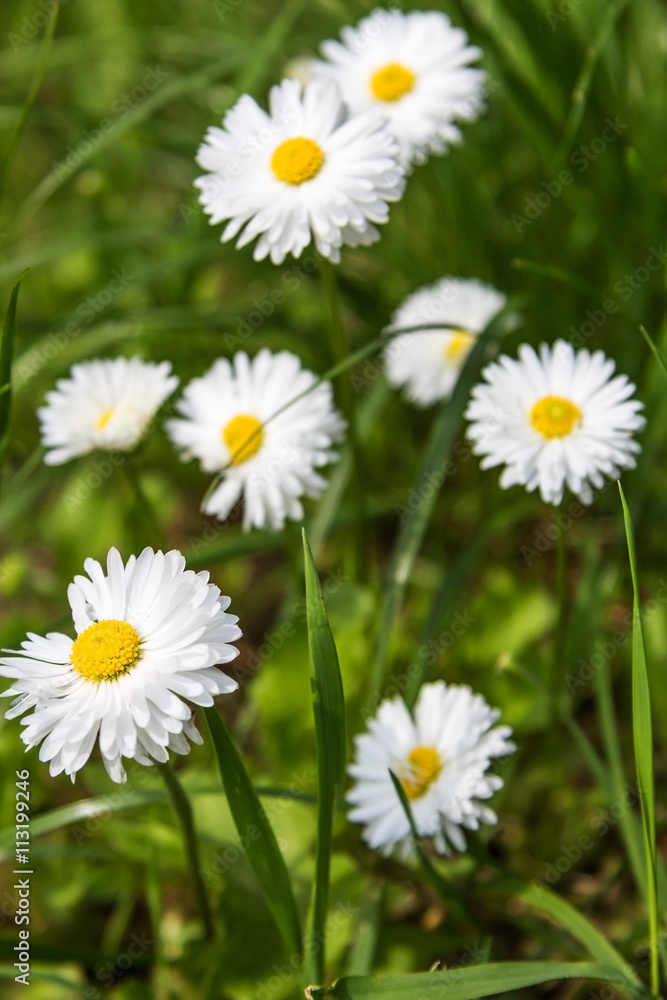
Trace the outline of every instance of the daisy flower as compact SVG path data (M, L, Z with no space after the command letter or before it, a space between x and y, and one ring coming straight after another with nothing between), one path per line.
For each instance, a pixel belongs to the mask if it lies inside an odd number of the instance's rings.
M470 68L468 64L481 56L481 50L468 44L468 37L462 29L453 27L447 15L436 11L402 11L377 9L353 28L345 27L341 32L342 42L328 40L320 47L326 61L312 61L311 70L315 79L332 79L337 82L350 109L356 113L373 106L379 107L388 120L390 130L400 143L400 159L403 164L423 163L430 153L444 153L450 144L461 141L461 134L454 122L458 120L474 120L482 109L485 73L478 69Z
M303 369L298 356L286 351L274 354L264 347L252 361L244 352L237 353L231 362L220 358L204 376L193 380L186 388L177 408L184 418L167 421L167 432L185 460L198 457L204 472L223 472L221 481L205 502L204 511L224 520L243 494L245 502L243 529L269 526L275 530L282 528L286 519L299 520L303 517L302 495L317 499L327 483L315 470L337 458L331 446L342 438L345 424L334 407L331 383L324 382L290 406L292 400L312 387L318 379L314 374Z
M376 108L350 118L335 83L309 83L303 88L297 80L285 80L270 91L270 114L265 113L250 96L244 94L223 119L224 128L210 128L196 158L199 165L212 173L194 181L200 192L200 201L213 224L229 220L221 238L224 242L238 235L237 247L244 246L259 236L254 252L255 261L269 257L277 265L290 253L297 258L313 238L319 253L338 263L341 245L368 245L380 237L374 224L388 221L388 202L399 200L403 190L403 172L397 162L398 147Z
M113 451L130 451L137 445L160 406L178 385L178 379L172 375L170 362L153 363L120 357L112 360L93 360L73 365L69 379L59 379L55 389L46 394L46 405L37 410L40 421L42 443L48 450L44 458L45 464L56 465L97 449Z
M34 709L23 721L23 741L28 750L41 743L39 760L50 761L50 775L65 773L73 779L89 758L97 741L107 773L119 784L127 779L120 757L131 758L142 764L167 761L169 749L180 754L189 753L189 742L202 743L184 698L196 705L211 706L215 695L230 693L239 685L216 666L233 660L239 652L231 643L242 635L235 616L225 612L231 601L209 582L209 573L185 571L185 558L176 550L165 553L148 548L125 564L115 547L108 552L106 575L100 563L90 558L83 565L88 576L77 576L67 589L77 639L53 631L44 637L29 633L20 651L4 650L14 655L0 658L0 675L15 680L3 697L16 697L5 717L10 719Z
M381 848L386 855L398 844L407 855L413 843L408 821L389 774L390 769L400 781L409 801L417 830L421 836L432 837L438 851L450 854L450 845L460 851L465 851L466 843L462 828L476 831L481 823L497 823L496 813L482 803L504 784L499 776L486 773L492 759L512 752L516 747L510 742L511 730L508 726L493 726L500 714L467 686L450 685L440 681L422 686L412 717L400 696L382 702L366 733L355 738L355 759L348 772L357 782L346 797L353 807L348 816L352 821L365 824L363 838L373 848Z
M463 365L477 337L506 303L506 297L495 289L476 280L445 277L433 285L419 290L409 296L394 314L388 330L417 327L421 324L447 324L442 330L430 329L397 336L385 349L384 356L388 382L396 387L405 387L407 397L418 405L425 406L450 396Z
M617 479L621 470L636 466L634 455L641 450L632 435L645 426L645 419L639 412L644 404L631 398L636 387L623 375L613 376L616 364L601 352L575 351L570 343L560 340L552 346L541 345L539 355L528 345L520 346L518 361L502 356L482 372L486 382L475 387L465 416L472 422L468 431L475 453L483 457L482 469L504 465L500 480L502 489L521 483L530 493L538 487L544 502L556 505L562 501L565 484L586 505L594 500L593 488L602 489L605 476Z

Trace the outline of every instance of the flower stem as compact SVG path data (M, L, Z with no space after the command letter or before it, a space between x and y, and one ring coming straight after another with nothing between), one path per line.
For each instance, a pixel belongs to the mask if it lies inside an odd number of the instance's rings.
M349 377L349 373L345 371L345 377L341 379L341 407L347 423L348 438L355 471L352 477L354 498L356 543L353 547L353 557L355 565L355 578L360 580L365 574L365 567L369 564L366 556L368 536L364 530L365 510L362 483L364 479L361 462L361 453L356 428L354 406ZM334 269L330 261L326 258L318 254L321 280L327 301L330 315L330 349L332 365L347 361L349 351L344 326L339 292Z
M557 557L557 568L556 589L558 608L558 616L557 631L554 644L554 653L553 674L551 681L554 688L559 671L563 667L567 638L567 629L569 613L568 586L568 558L566 532L562 527L558 536ZM562 523L562 519L558 520Z
M214 925L206 889L200 873L200 865L198 848L191 804L170 763L158 764L158 769L162 776L181 827L187 859L190 866L199 908L205 930L207 941L213 941L215 934Z
M164 549L168 548L163 530L152 506L142 487L137 468L134 462L134 457L128 454L122 464L126 478L132 491L136 511L139 519L143 521L145 528L155 547Z

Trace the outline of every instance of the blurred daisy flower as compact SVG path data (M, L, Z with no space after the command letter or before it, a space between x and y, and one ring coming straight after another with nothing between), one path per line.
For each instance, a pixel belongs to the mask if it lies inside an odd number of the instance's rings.
M396 388L405 387L407 397L418 405L425 406L450 396L463 365L477 337L506 303L506 297L495 289L476 280L445 277L433 285L419 290L409 296L394 314L387 330L418 327L422 324L447 324L441 329L430 329L397 336L385 349L384 358L388 382Z
M482 803L504 784L499 776L486 773L492 759L508 754L516 748L509 738L513 732L506 726L493 726L501 714L467 686L450 685L440 681L422 686L412 717L400 696L382 702L366 733L355 738L355 759L348 772L357 781L346 797L353 807L349 814L351 820L365 825L363 836L368 845L387 854L398 844L406 855L412 849L412 838L406 816L389 774L390 769L400 781L409 801L417 830L421 836L432 837L438 852L450 853L452 847L463 852L467 844L462 829L476 830L481 823L493 824L498 821L495 813Z
M436 11L402 11L377 9L353 27L346 27L341 31L342 43L330 40L323 42L321 49L326 61L312 61L310 70L315 79L335 80L352 112L357 113L372 106L378 106L388 120L390 130L400 143L400 159L405 165L424 162L429 154L445 152L450 144L461 141L461 134L454 121L475 120L483 106L484 72L467 65L481 56L481 50L468 44L468 37L462 29L453 27L447 15Z
M310 83L303 88L297 80L285 80L270 91L270 114L265 113L250 96L244 94L223 119L224 129L210 127L197 155L197 163L211 173L194 181L201 193L200 200L213 225L229 219L221 238L224 242L238 236L237 247L243 247L259 235L253 256L256 261L269 257L277 265L290 253L297 258L313 239L320 254L338 263L341 245L368 245L380 237L374 224L388 221L388 203L400 199L404 187L403 172L396 160L398 148L376 108L350 118L336 84Z
M205 375L190 382L176 408L184 418L167 421L167 431L176 447L182 450L184 459L198 458L205 472L222 472L222 479L206 499L203 510L224 520L243 494L245 503L243 528L282 528L286 519L299 520L303 517L302 495L318 499L327 483L316 470L337 458L332 444L342 439L345 424L334 407L331 383L323 382L309 392L318 379L314 374L303 369L298 356L286 351L274 354L264 347L252 360L242 351L231 360L219 359ZM292 404L296 397L306 392L305 396Z
M5 716L10 719L34 709L23 721L23 741L28 750L41 743L39 760L50 761L50 775L65 773L73 779L89 758L97 741L107 773L119 784L127 779L120 757L131 758L140 763L167 762L169 749L180 754L189 753L190 742L202 742L184 698L196 705L211 706L215 695L230 693L239 685L216 666L233 660L239 652L231 643L241 636L237 617L226 612L231 600L208 582L209 573L186 571L184 557L176 550L164 553L147 548L137 557L131 555L125 565L115 547L108 552L106 575L99 562L88 558L83 566L88 576L77 576L67 589L77 639L53 631L44 637L29 633L20 651L4 650L15 655L0 658L0 675L15 680L3 696L16 698Z
M472 422L468 431L475 453L483 457L482 469L505 465L499 482L503 489L520 483L530 492L538 488L544 502L556 505L561 502L565 485L586 505L594 500L593 488L603 488L604 477L617 478L622 470L636 465L634 456L641 448L632 435L644 427L643 403L630 398L636 387L623 375L613 376L616 364L601 352L575 351L570 343L560 340L552 346L541 345L539 355L528 345L520 346L518 361L503 355L482 372L486 382L475 387L465 416Z
M44 458L45 464L56 465L97 449L112 451L130 451L138 444L159 408L178 385L178 378L170 374L172 365L168 362L154 363L120 357L112 360L95 360L74 364L69 378L58 380L55 389L46 394L46 404L37 411L40 420L42 444L48 449Z

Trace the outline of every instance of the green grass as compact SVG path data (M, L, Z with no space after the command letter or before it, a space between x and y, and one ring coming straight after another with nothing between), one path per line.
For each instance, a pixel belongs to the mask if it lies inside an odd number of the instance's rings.
M237 349L289 348L320 375L331 366L328 306L311 248L278 268L224 244L196 205L194 155L204 133L245 90L262 102L289 63L374 7L328 0L226 4L167 2L80 1L61 4L46 66L39 4L5 0L0 61L2 156L12 151L0 193L0 311L4 316L23 270L15 324L11 422L0 493L0 646L16 648L27 632L68 629L66 587L87 556L102 558L112 543L125 555L166 538L228 594L243 629L240 693L221 700L222 715L254 784L293 789L295 796L261 798L290 876L298 919L306 921L315 872L317 778L301 544L296 525L279 536L241 533L239 520L221 526L198 513L207 480L195 466L180 464L158 426L135 462L141 487L158 518L159 532L138 515L127 479L98 455L48 470L41 462L36 407L76 359L122 354L171 360L182 384ZM586 948L517 896L516 880L544 882L577 910L649 984L647 912L641 894L641 832L632 725L632 589L622 513L614 483L567 530L568 625L564 665L553 670L553 645L558 625L557 548L548 541L555 516L534 496L499 490L496 473L463 456L424 515L400 592L386 592L402 530L399 513L420 473L438 410L418 411L384 386L376 351L336 378L338 400L348 394L357 413L358 466L350 456L329 472L332 489L306 520L342 672L348 739L363 729L373 678L414 699L416 677L470 684L502 711L520 749L499 768L506 785L493 800L500 824L470 836L470 853L435 866L463 896L481 930L452 913L413 863L369 852L341 809L334 815L325 981L354 973L397 975L470 965L472 955L494 962L588 962ZM453 152L416 168L377 245L345 252L336 273L350 350L364 352L406 294L447 274L477 277L500 288L520 307L523 323L502 337L503 351L562 337L609 354L636 384L648 416L638 468L622 478L634 528L655 740L657 851L664 850L667 704L667 483L663 355L667 355L664 258L656 271L641 270L665 250L667 157L664 135L667 11L659 0L620 3L586 0L559 21L560 0L468 0L433 4L463 26L482 49L489 80L488 108ZM179 832L157 774L133 764L126 790L111 786L98 760L85 767L74 787L22 749L17 721L0 723L0 832L12 825L15 769L31 768L31 815L46 817L32 844L33 1000L144 1000L303 997L299 958L284 943L221 793L211 740L177 765L191 799L219 938L205 943ZM7 1000L24 995L13 977L12 867L0 867L0 963ZM50 811L105 794L120 796L111 810L66 826L46 819ZM568 981L547 988L549 998L589 997L594 984ZM115 966L135 934L152 942L126 971ZM437 644L458 614L470 624L452 644ZM285 296L255 329L250 320L277 290ZM509 997L535 997L537 991L520 978ZM123 102L150 72L144 100ZM105 294L114 273L124 277L120 294ZM299 923L285 897L283 925ZM114 126L97 142L96 131L106 117Z

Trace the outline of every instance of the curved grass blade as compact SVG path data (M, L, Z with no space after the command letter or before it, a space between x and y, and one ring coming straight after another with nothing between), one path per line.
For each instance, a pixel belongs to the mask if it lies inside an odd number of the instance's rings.
M306 993L313 1000L391 1000L476 1000L543 983L575 978L606 981L617 985L630 997L640 1000L648 1000L649 994L642 988L628 981L617 969L603 964L583 962L499 962L438 972L420 973L402 976L372 977L345 977L328 990L311 990Z
M619 489L623 511L633 590L632 673L632 706L634 751L643 829L646 864L647 892L651 962L651 986L653 994L657 997L659 990L659 926L656 847L654 753L652 729L651 699L642 622L634 532L629 510L622 487L619 481Z
M0 344L0 462L2 462L9 438L9 424L11 404L11 395L12 383L11 372L14 347L14 338L17 302L20 283L25 273L25 270L19 277L12 290L3 328Z
M641 983L635 971L600 931L570 903L549 889L539 885L531 884L517 894L517 898L553 919L558 925L568 932L587 949L591 957L604 964L616 968L628 979L641 987Z
M318 803L316 857L316 872L305 944L305 971L307 981L321 983L324 979L325 955L325 927L327 912L334 812L336 803L341 791L345 766L345 709L343 687L335 644L329 625L319 581L305 531L302 530L304 555L306 604L311 684L315 727L318 787Z
M644 326L640 324L639 329L643 337L656 360L664 376L667 378L667 361L664 356L648 333Z
M406 512L395 546L386 583L375 654L372 666L366 707L371 711L375 709L381 692L395 618L438 497L438 490L430 490L420 503ZM413 486L416 496L423 496L422 484L432 482L442 468L448 453L455 443L465 406L486 354L488 342L502 333L515 318L515 314L507 307L496 316L477 340L465 363L450 399L444 403L433 424Z
M247 856L266 898L269 908L291 954L300 955L302 950L300 921L288 872L270 823L238 752L214 706L203 709L213 742L226 797L239 835L248 840Z

